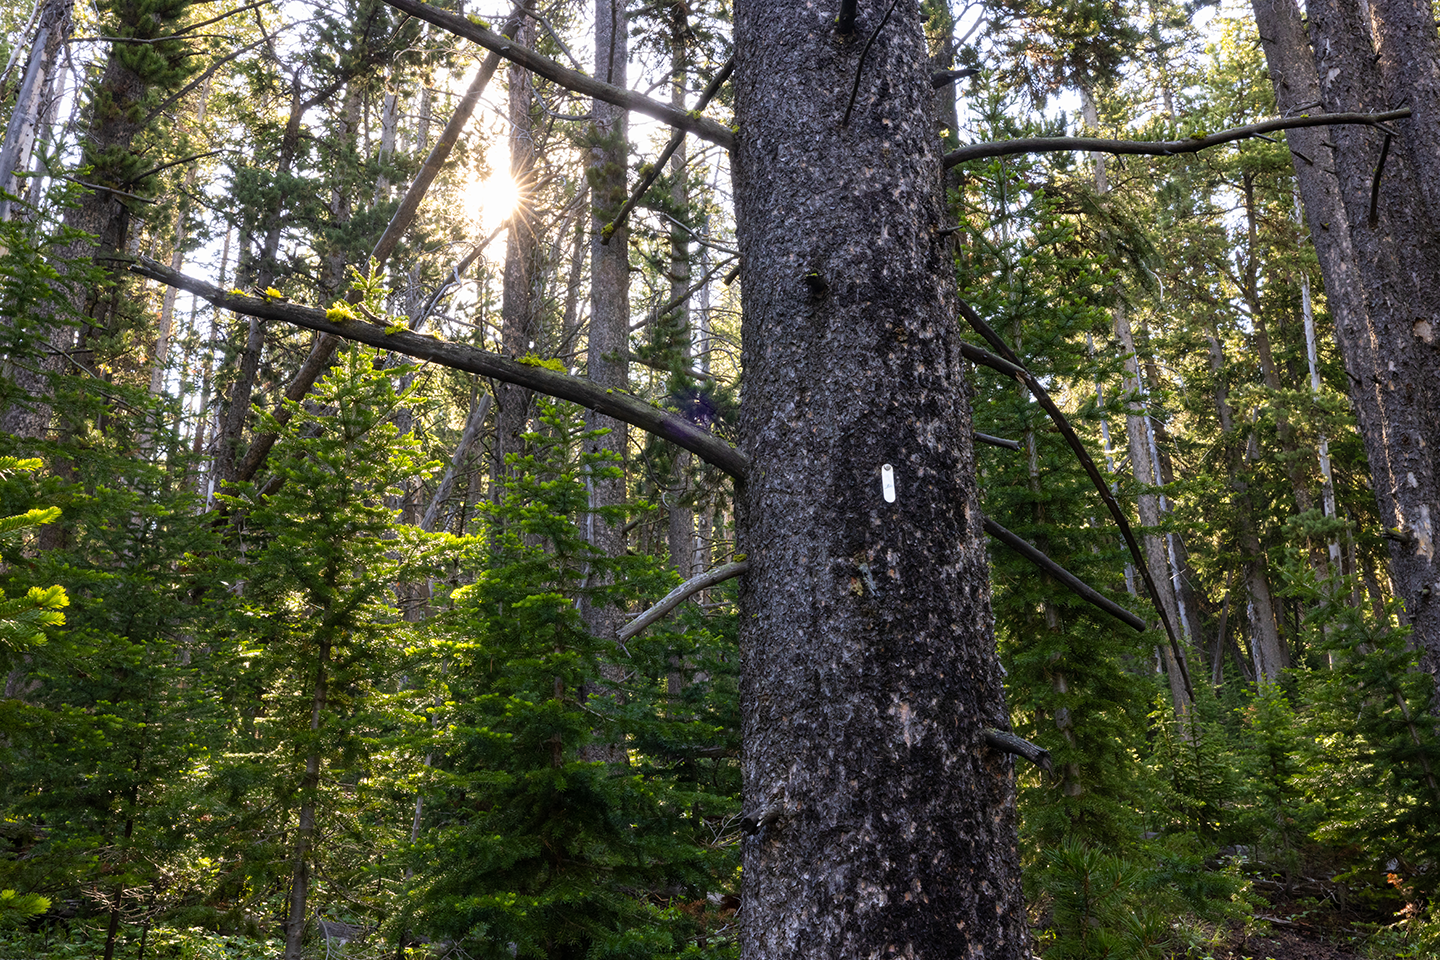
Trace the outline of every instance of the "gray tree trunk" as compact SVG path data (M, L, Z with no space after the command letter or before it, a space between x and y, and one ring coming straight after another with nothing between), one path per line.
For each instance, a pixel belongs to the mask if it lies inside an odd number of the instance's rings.
M512 212L507 233L502 294L502 353L512 357L522 357L534 351L536 333L534 321L534 271L537 245L535 233L538 223L533 207L535 148L531 116L534 83L529 72L513 64L508 67L508 101L510 173L521 194ZM495 497L500 497L500 479L507 475L505 457L523 451L522 435L530 416L531 391L517 385L499 382L496 386L496 437L492 473ZM534 44L535 22L526 17L516 36L517 43L528 47Z
M36 19L34 40L21 77L21 82L0 146L0 192L22 197L25 191L22 177L30 171L34 148L41 135L43 122L56 96L56 80L61 68L61 52L71 33L74 0L47 0L40 8ZM0 195L0 221L10 220L15 213L10 200Z
M1009 727L992 634L986 559L970 437L971 418L957 332L954 272L941 235L943 194L928 57L915 3L899 4L860 68L861 47L880 22L878 8L864 8L855 36L836 35L833 8L800 8L770 0L742 0L735 5L736 113L735 195L744 291L742 447L752 460L748 481L738 493L742 543L751 565L741 588L741 619L744 804L753 835L744 840L741 944L745 960L842 957L1017 958L1028 956L1028 933L1018 880L1011 761L986 749L983 730ZM858 69L861 83L848 126L840 125ZM882 464L895 473L895 500L882 496Z
M623 225L614 230L606 243L602 243L601 229L612 220L626 199L627 123L625 110L597 100L593 105L595 124L590 160L592 201L591 296L587 362L588 378L612 391L628 390L629 262L629 231ZM628 30L624 0L596 0L596 78L619 87L626 87ZM627 433L626 424L591 411L587 416L587 430L609 429L610 433L587 442L590 452L608 451L623 459ZM623 553L623 524L610 524L592 512L587 519L587 540L609 557ZM597 509L625 502L625 480L620 478L591 478L591 508ZM618 625L617 610L585 604L583 612L590 630L599 637L613 637Z
M1388 156L1373 217L1369 202L1384 134L1366 126L1288 132L1297 178L1350 383L1350 393L1365 446L1382 523L1396 535L1390 544L1392 577L1431 675L1440 670L1440 570L1435 563L1435 524L1440 518L1440 477L1434 438L1440 435L1440 354L1434 345L1440 323L1440 252L1434 218L1440 184L1434 74L1435 25L1431 11L1397 2L1371 5L1364 11L1348 0L1318 0L1307 5L1309 35L1293 0L1251 0L1281 113L1295 113L1321 106L1327 111L1386 109L1393 102L1405 102L1418 112Z

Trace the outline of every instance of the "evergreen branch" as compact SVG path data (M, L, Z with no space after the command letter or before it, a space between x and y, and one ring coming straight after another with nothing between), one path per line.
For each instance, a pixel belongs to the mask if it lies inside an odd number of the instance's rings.
M639 615L618 631L617 640L623 644L661 619L695 593L728 580L749 570L750 565L747 559L717 567L691 578L675 588L653 606Z
M1375 114L1349 112L1280 118L1225 130L1214 134L1167 141L1137 141L1084 137L1027 138L967 145L943 156L944 168L949 168L966 161L1024 154L1079 151L1129 155L1167 156L1192 153L1226 143L1259 136L1272 131L1330 125L1355 124L1377 126L1387 121L1406 118L1412 114L1408 107L1397 110Z
M440 27L489 49L523 68L573 91L650 117L730 149L734 148L735 138L731 129L717 122L660 102L639 93L603 82L572 69L509 40L474 21L416 0L385 0L390 6Z
M218 307L249 316L279 321L507 382L575 403L647 431L694 453L738 480L743 480L749 459L737 449L691 421L621 391L609 390L591 381L534 364L511 359L464 344L455 343L401 329L391 333L385 325L337 316L338 321L327 318L341 311L328 311L288 302L229 293L205 281L185 275L149 258L141 257L131 263L131 272L196 294Z

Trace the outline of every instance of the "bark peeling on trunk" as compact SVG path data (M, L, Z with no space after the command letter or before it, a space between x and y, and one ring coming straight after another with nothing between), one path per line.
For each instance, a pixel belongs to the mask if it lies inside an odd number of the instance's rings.
M970 412L957 332L953 272L940 234L943 193L926 51L914 0L902 1L868 53L849 126L840 127L864 44L882 12L865 10L852 37L836 34L832 7L747 0L736 4L736 196L745 301L742 436L753 466L741 495L742 543L752 566L741 590L746 812L765 825L745 842L741 948L745 957L1022 957L1029 948L1018 881L1011 762L986 750L983 728L1008 726L993 639L985 551L970 438ZM896 500L882 497L881 464L894 468Z

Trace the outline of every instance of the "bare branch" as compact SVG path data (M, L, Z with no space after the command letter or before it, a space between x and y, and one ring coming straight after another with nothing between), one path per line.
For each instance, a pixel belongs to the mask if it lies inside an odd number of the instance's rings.
M602 229L600 235L601 243L608 245L610 238L658 177L671 157L683 141L684 130L676 130L657 160L650 164L648 172L640 181L613 220ZM696 107L697 112L704 109L733 71L734 61L732 56L721 68L702 93Z
M742 560L711 569L686 581L674 589L653 606L639 615L618 631L617 638L620 643L626 642L663 618L692 595L748 571L750 565L748 560Z
M1003 752L1024 757L1049 774L1052 769L1052 763L1049 751L1020 737L1012 732L999 730L994 728L985 728L984 736L988 746Z
M1038 380L1020 364L1019 359L998 334L967 304L961 301L959 305L961 316L1003 356L997 357L973 345L964 344L961 351L967 358L1011 375L1025 384L1036 400L1047 413L1091 480L1125 541L1167 635L1181 673L1183 684L1193 701L1194 693L1176 633L1161 602L1158 589L1151 576L1127 518L1082 442L1067 419Z
M467 18L439 9L417 0L385 0L390 6L447 30L497 53L520 66L573 91L653 118L729 149L734 148L734 134L729 128L713 120L700 117L632 91L599 81L517 44Z
M1022 445L1017 441L998 437L975 431L971 434L975 441L985 444L1004 448L1016 451L1020 450Z
M1145 620L1105 597L1019 536L988 517L983 520L983 527L986 532L1018 553L1038 567L1048 573L1074 593L1094 606L1138 631L1143 631L1146 627Z
M749 459L725 441L687 419L654 406L624 392L606 389L587 380L541 366L524 363L464 344L455 343L401 329L392 333L384 325L349 319L337 323L327 319L327 311L298 304L229 293L209 283L172 270L157 261L142 257L131 263L131 272L195 293L220 308L264 319L277 320L453 368L516 384L547 395L572 402L643 429L696 454L738 480L743 480Z
M1388 121L1410 117L1411 109L1403 109L1377 114L1351 113L1318 114L1276 119L1230 129L1206 136L1196 136L1181 140L1163 141L1135 141L1082 137L1026 138L969 145L946 154L943 159L944 167L949 168L965 161L1023 154L1078 151L1116 154L1165 156L1194 153L1217 145L1258 136L1273 131L1308 127L1345 124L1378 125Z
M440 508L449 497L460 469L479 436L481 428L492 403L492 396L488 393L483 393L479 402L469 416L461 437L452 456L451 462L427 508L420 523L420 529L429 532L433 530Z

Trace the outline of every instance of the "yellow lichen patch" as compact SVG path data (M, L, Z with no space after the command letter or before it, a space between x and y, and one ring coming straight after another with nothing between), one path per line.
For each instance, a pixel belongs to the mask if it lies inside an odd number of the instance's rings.
M528 366L540 367L562 373L567 373L566 368L563 362L558 359L543 359L534 354L527 354L519 358L519 362Z

